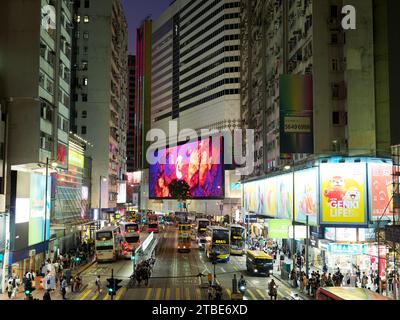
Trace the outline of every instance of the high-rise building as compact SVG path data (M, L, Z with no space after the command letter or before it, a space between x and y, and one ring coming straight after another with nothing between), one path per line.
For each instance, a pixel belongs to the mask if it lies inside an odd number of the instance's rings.
M240 62L240 1L233 0L203 1L178 0L173 2L170 6L153 24L152 79L152 128L160 128L168 131L168 121L177 120L179 129L188 128L197 130L202 129L229 129L240 128L239 80Z
M73 86L74 93L73 97L75 106L73 131L92 143L94 147L89 149L89 155L93 160L93 178L91 203L93 207L110 208L115 208L117 204L118 184L126 171L126 146L128 91L128 60L127 37L127 25L123 9L119 0L91 1L74 1L76 12L74 19L76 28L74 36L76 40L75 59L75 74Z
M147 168L146 155L146 151L149 144L146 140L147 133L151 127L151 89L152 77L151 73L152 63L152 21L147 18L142 23L136 32L136 46L135 69L135 86L134 121L133 148L134 152L133 167L135 171L140 169Z
M383 1L310 1L306 0L292 1L286 0L280 1L242 0L242 73L241 112L244 125L255 130L255 155L256 169L253 174L258 176L278 169L287 162L287 155L283 154L282 129L280 102L284 93L280 92L280 76L285 75L312 75L313 99L313 154L318 156L339 154L344 155L386 155L390 154L389 143L389 112L384 87L378 87L383 84L382 74L376 68L383 68L384 64L378 62L379 58L387 61L387 57L377 53L383 46L378 43L386 40L376 34L380 32L386 38L381 23L388 20L378 18L377 14L384 15L387 8L382 9ZM342 9L348 3L356 8L357 30L345 30L342 26ZM295 153L292 159L297 160L306 158L309 154Z
M70 111L70 78L71 70L72 10L70 1L62 0L9 0L2 1L0 15L0 63L0 98L6 121L7 131L6 139L7 157L7 173L7 191L6 208L10 215L10 251L6 253L7 267L21 277L24 272L31 269L38 270L44 260L50 234L50 200L51 182L50 175L54 166L63 171L67 169Z
M183 0L176 0L170 5L153 24L152 42L151 95L151 128L162 129L168 137L175 138L169 131L169 121L176 121L178 125L178 130L192 129L200 133L200 129L232 130L241 128L240 113L240 0L209 0L205 1ZM230 214L240 199L236 199L231 190L226 189L224 200L220 201L191 201L190 210L195 210L199 212L214 212ZM227 171L225 175L225 186L234 186L236 182L233 171ZM164 200L163 209L176 210L175 202ZM157 210L157 201L147 204ZM146 175L141 183L146 184ZM165 141L159 141L161 145Z
M128 87L128 121L127 144L126 148L127 152L127 172L131 172L135 171L135 165L136 161L135 156L135 149L134 147L136 142L134 139L134 135L136 135L135 118L135 96L136 92L135 81L135 55L128 55L128 70L129 74Z

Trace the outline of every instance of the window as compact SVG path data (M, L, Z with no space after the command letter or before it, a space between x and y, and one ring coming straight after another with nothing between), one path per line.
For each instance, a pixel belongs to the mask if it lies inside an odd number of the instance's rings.
M76 0L76 4L77 8L80 8L81 4L80 0Z
M88 46L84 46L84 52L82 53L87 54L88 54Z
M39 84L43 89L44 87L45 79L45 75L41 72L40 71L39 78Z
M86 126L82 126L81 129L81 134L86 134L87 132L87 127Z
M87 118L87 111L82 111L82 118Z
M340 123L340 113L336 111L335 110L332 114L332 121L333 125L339 125Z
M47 79L46 84L46 89L52 96L53 94L53 82L51 80Z
M77 102L78 100L78 94L74 94L74 101Z
M84 23L89 23L90 20L88 15L85 15L84 18Z
M75 36L78 40L80 37L80 31L78 30L76 30L75 35Z
M331 44L338 44L338 34L336 33L331 33Z
M85 0L84 5L85 8L89 8L90 6L90 1L89 0Z
M87 60L83 60L82 63L82 70L88 70L88 61Z
M335 99L339 98L340 92L340 88L339 84L333 84L332 89L332 98Z
M45 44L41 43L40 46L40 55L44 60L46 56L46 48L47 48Z
M89 37L89 34L86 30L83 34L83 38L86 39L90 38Z
M79 23L80 23L81 19L81 17L82 16L78 15L76 17L76 22Z
M87 102L88 100L88 95L86 94L82 94L82 102Z
M337 58L333 58L332 61L331 65L332 71L337 71L339 70L339 66L337 65L339 65L338 60Z
M87 77L83 77L82 81L83 80L82 82L83 86L87 86L88 84L88 78Z

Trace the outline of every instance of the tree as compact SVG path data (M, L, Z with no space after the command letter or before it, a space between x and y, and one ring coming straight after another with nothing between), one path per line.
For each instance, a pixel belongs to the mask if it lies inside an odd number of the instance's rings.
M172 180L168 187L169 187L169 191L172 198L174 198L178 200L178 202L182 202L182 200L185 204L186 211L187 211L186 200L191 197L190 196L190 187L185 180L179 180L176 179Z

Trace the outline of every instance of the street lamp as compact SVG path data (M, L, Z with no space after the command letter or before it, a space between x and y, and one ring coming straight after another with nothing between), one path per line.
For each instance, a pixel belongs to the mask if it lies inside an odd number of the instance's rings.
M46 242L46 238L47 222L47 202L48 184L48 178L49 172L48 174L49 168L49 163L50 161L48 157L46 157L46 164L45 183L45 199L44 218L44 242ZM57 168L58 164L56 161L52 161L51 164L52 168L55 169Z
M292 220L293 232L292 251L292 255L293 269L291 270L295 270L296 263L295 261L295 257L297 250L296 251L295 234L295 163L293 158L291 161L292 165L286 165L283 169L287 171L291 170L292 172Z

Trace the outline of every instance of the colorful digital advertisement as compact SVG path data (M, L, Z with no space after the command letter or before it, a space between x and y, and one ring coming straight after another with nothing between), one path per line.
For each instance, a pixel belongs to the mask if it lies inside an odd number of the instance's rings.
M293 174L287 174L285 175L277 176L276 178L277 184L276 182L277 188L277 213L276 217L282 219L292 219L293 215Z
M265 201L266 215L272 217L276 217L277 215L277 181L275 177L271 178L269 178L265 180L265 194L266 196Z
M205 139L198 142L189 142L182 145L166 148L159 150L156 156L158 161L153 158L150 162L156 163L150 165L149 170L150 179L149 184L149 194L151 199L172 199L169 188L170 183L175 180L184 180L189 186L190 194L190 198L195 199L222 199L224 196L224 173L222 159L222 154L223 150L222 143L222 138L219 138L219 146L212 145L211 139Z
M317 198L318 196L318 168L312 168L310 169L295 172L295 221L302 223L306 223L306 218L308 215L308 221L309 225L313 226L317 226L318 206Z
M368 163L369 181L369 188L370 196L369 194L370 204L370 217L372 221L376 221L381 219L385 220L389 220L392 214L393 210L393 202L391 201L392 195L393 186L392 177L392 164L376 163Z
M366 163L322 163L320 166L321 192L321 213L320 224L357 225L363 226L367 224L366 189Z

